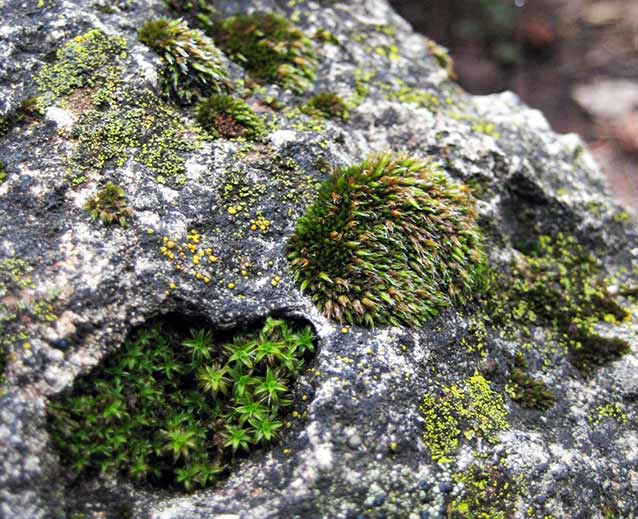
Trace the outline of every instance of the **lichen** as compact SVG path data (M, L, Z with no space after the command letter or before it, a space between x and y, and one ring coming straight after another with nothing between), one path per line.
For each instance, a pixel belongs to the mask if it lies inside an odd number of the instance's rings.
M483 438L489 443L493 444L497 442L497 435L500 430L508 429L507 414L502 396L492 389L488 380L476 372L472 376L465 380L462 385L441 386L442 395L436 396L426 393L420 408L425 424L423 439L433 460L439 463L450 463L462 440L472 441L477 438Z
M132 215L132 211L127 205L126 194L122 188L113 183L107 183L95 196L86 201L84 208L89 214L93 220L99 219L105 224L110 224L117 223L124 228L127 224L128 218Z
M306 37L301 30L293 26L286 18L270 13L256 13L249 15L239 15L228 18L209 26L207 32L226 53L232 59L244 67L256 81L277 84L298 93L304 92L315 79L316 57L311 40Z
M158 324L140 330L115 354L90 374L76 380L74 387L51 402L48 411L48 424L54 446L77 477L97 472L118 472L133 479L163 486L176 486L187 489L210 486L225 475L239 453L271 445L282 431L284 411L292 405L292 386L314 348L314 336L310 326L303 327L281 320L268 318L262 327L254 332L238 333L231 340L221 341L207 328L194 328L189 334L182 327Z
M476 213L473 200L465 186L448 180L432 161L413 158L403 155L386 154L372 157L360 164L336 170L322 185L315 202L298 222L295 233L290 240L288 257L292 266L294 279L325 315L338 321L369 325L420 325L438 313L441 308L464 301L482 287L485 256L480 245L481 236L475 221Z
M610 419L621 425L626 425L628 420L627 414L622 405L616 402L607 402L607 403L597 406L595 410L588 415L588 420L591 424L598 425L602 423L605 419Z
M35 81L42 96L40 102L45 106L52 104L57 98L67 95L79 88L93 88L118 72L118 63L126 57L126 42L124 38L117 36L108 36L98 29L93 29L72 39L57 51L55 63L44 65L35 77Z
M265 130L265 125L262 119L254 113L250 107L242 100L226 95L213 95L197 105L196 120L207 132L216 137L234 138L241 137L252 140L260 136Z
M146 23L138 32L138 40L154 50L162 57L163 63L161 79L161 89L167 95L184 104L189 104L198 98L214 92L220 93L226 91L229 86L221 59L221 54L212 40L200 30L190 28L184 20L174 20L158 19Z

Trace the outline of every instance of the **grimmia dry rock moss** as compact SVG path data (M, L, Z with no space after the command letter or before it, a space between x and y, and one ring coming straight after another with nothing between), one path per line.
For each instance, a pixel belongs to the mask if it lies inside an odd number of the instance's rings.
M164 64L162 76L162 87L165 93L172 96L182 103L188 104L201 95L213 92L221 92L227 89L226 73L221 62L221 54L212 40L200 30L190 28L184 20L174 20L158 19L146 23L138 32L138 40L153 49L162 57Z
M325 315L339 321L369 325L420 325L454 302L463 302L482 286L485 260L473 199L467 187L447 179L432 161L413 158L404 155L386 154L374 156L360 164L337 170L323 184L315 202L300 219L289 245L289 258L296 281Z

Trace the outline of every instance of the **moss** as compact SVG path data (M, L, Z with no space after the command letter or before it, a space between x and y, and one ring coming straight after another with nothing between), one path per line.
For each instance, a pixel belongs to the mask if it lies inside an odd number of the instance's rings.
M185 104L189 104L195 99L213 92L219 93L227 90L226 73L222 65L220 52L212 40L199 30L190 28L184 20L174 20L158 19L146 23L138 32L138 40L153 49L162 57L163 65L161 87L164 93Z
M318 115L324 117L337 118L344 121L348 119L349 113L347 105L340 97L333 93L326 92L318 94L312 97L306 104L302 106L301 111L309 115Z
M83 207L89 214L93 220L99 219L105 224L117 223L121 226L126 227L128 218L132 215L132 211L127 205L126 196L124 190L120 187L112 183L108 183L97 193L95 197L89 199Z
M4 116L0 117L0 137L5 136L15 127L25 124L38 119L42 114L42 108L39 102L36 98L26 98L18 108L10 112Z
M453 79L457 79L457 76L454 70L454 62L447 51L444 48L437 44L432 40L427 40L426 45L427 48L434 58L438 65L442 68L447 71L448 78Z
M255 114L247 104L242 99L235 99L227 95L212 95L197 106L196 120L206 130L213 135L227 138L244 137L248 139L254 139L258 137L264 132L265 128L263 120Z
M463 494L450 502L447 508L447 519L507 519L516 515L517 501L522 491L520 482L511 476L508 470L500 466L481 467L477 465L472 465L464 471L453 475L454 480L463 485Z
M177 326L157 325L138 331L119 351L90 374L77 380L72 389L50 403L48 426L54 446L76 475L84 477L96 472L116 472L134 479L160 485L178 486L187 489L210 486L226 473L234 460L242 452L270 445L281 434L283 411L292 405L292 386L314 346L312 329L269 318L258 331L234 335L231 341L218 342L209 329L197 328L189 334Z
M420 409L425 421L424 442L430 453L432 459L440 463L447 463L451 461L463 439L471 441L477 438L483 438L489 443L496 443L498 431L509 428L506 418L507 415L502 396L491 389L489 381L476 372L460 386L441 386L442 396L424 395Z
M94 29L74 38L57 51L56 60L53 64L44 65L35 78L35 82L43 95L42 104L49 105L57 98L66 95L79 88L90 88L98 85L113 74L117 67L117 63L126 56L126 42L123 37L109 36L98 30Z
M300 220L290 241L288 257L292 266L294 279L325 315L336 320L372 326L389 324L418 326L437 314L440 309L456 302L463 302L481 287L485 258L480 244L481 236L475 221L476 214L472 197L465 186L449 181L434 163L401 155L386 154L372 157L360 164L337 170L321 186L317 199Z
M231 17L210 26L207 32L214 38L216 43L235 61L243 66L257 81L277 84L285 88L289 88L297 93L301 93L315 80L316 58L311 42L302 32L283 17L269 13L256 13L249 15L240 15Z
M525 251L513 264L511 273L497 275L493 284L492 296L487 311L494 324L508 330L520 330L531 336L530 326L542 326L549 330L551 335L569 354L570 361L584 374L588 375L595 368L616 359L630 350L629 345L624 339L601 337L595 328L600 321L615 323L629 318L629 314L608 291L604 282L601 262L587 252L572 238L559 233L556 237L542 236L537 241L525 245Z
M556 399L554 393L548 389L546 385L543 381L534 379L526 372L527 364L523 355L519 353L515 359L515 366L510 373L506 391L512 399L524 408L546 411L554 405Z
M2 185L6 180L8 176L8 174L5 167L4 162L0 160L0 185Z

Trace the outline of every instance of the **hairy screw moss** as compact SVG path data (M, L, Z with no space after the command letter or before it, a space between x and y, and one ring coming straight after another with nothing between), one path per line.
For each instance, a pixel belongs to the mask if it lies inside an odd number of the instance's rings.
M482 288L485 257L481 247L481 236L475 221L476 213L468 187L449 181L433 162L400 155L386 154L372 157L358 165L337 170L323 184L314 203L299 221L289 244L289 257L295 280L325 315L339 321L369 325L420 325L454 302L462 302Z

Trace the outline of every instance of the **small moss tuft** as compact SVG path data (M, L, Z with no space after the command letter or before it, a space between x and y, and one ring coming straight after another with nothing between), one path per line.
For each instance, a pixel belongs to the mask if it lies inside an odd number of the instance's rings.
M117 223L124 228L127 224L127 220L132 214L132 210L128 207L125 193L122 188L113 183L107 183L95 196L87 201L84 208L89 214L93 220L99 219L105 224L110 224Z
M315 79L316 57L311 40L304 35L302 31L292 25L286 18L270 13L257 13L249 15L239 15L228 18L209 27L207 32L214 37L215 41L232 59L246 68L257 81L273 83L292 90L297 93L303 92Z
M526 372L527 368L527 363L523 355L519 353L515 359L515 366L511 371L506 389L506 391L512 399L524 408L546 411L554 405L556 399L554 394L546 385L543 381L534 379Z
M309 115L318 115L323 117L338 118L344 121L348 119L349 113L347 105L340 97L333 93L320 93L309 100L301 109L301 111Z
M464 301L482 287L485 257L480 244L481 236L475 221L476 213L473 200L467 187L449 180L432 162L402 155L386 154L372 157L361 164L337 170L323 183L315 202L300 219L289 245L289 257L295 280L325 315L338 321L372 326L389 324L419 326L437 314L441 308Z
M269 318L258 331L238 334L228 343L218 343L210 330L199 328L189 332L175 325L155 325L139 331L112 357L92 373L77 380L72 390L56 398L49 406L49 428L54 445L77 476L111 471L159 486L175 486L186 489L210 486L223 476L239 453L267 446L277 439L283 427L283 411L292 405L292 386L314 348L314 336L310 327L300 327L282 320Z
M211 92L221 92L227 90L226 73L222 65L221 54L212 40L199 30L190 28L184 20L174 20L158 19L146 23L138 32L138 40L154 50L162 57L164 64L162 76L162 90L166 95L170 95L182 104L190 104L195 99Z
M8 174L5 168L4 162L0 160L0 185L2 185L6 180L8 176Z
M196 119L203 128L213 135L227 138L244 137L248 139L255 139L264 132L265 128L263 120L255 114L247 104L242 99L235 99L227 95L216 94L201 102L197 107Z

